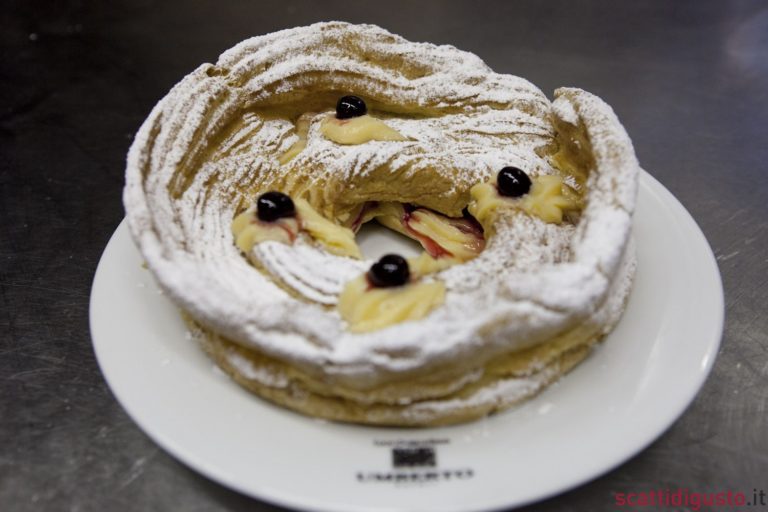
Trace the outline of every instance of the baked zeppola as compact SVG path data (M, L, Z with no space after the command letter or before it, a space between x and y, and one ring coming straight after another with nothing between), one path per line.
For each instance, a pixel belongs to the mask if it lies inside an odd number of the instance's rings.
M573 88L556 89L553 102L524 78L492 72L477 56L448 46L409 42L376 26L330 22L276 32L244 41L185 77L158 103L140 129L128 155L124 202L133 238L160 286L181 310L193 333L216 363L238 383L267 400L315 417L368 424L426 426L471 420L508 407L536 394L580 362L619 320L629 294L635 266L631 229L639 168L629 137L609 106L592 94ZM420 243L424 253L411 259L394 252L374 261L361 253L354 235L365 222L376 222Z

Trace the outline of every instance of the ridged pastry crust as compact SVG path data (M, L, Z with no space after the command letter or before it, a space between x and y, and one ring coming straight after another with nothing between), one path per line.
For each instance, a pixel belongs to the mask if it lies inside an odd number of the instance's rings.
M509 406L534 394L579 362L619 319L629 292L635 264L630 235L639 168L629 137L607 104L580 89L557 89L553 103L528 81L492 72L477 56L446 46L409 42L374 26L333 22L292 29L246 40L222 55L216 65L203 64L174 87L144 122L129 153L124 198L131 233L160 285L181 308L207 351L235 380L264 398L315 416L355 422L400 425L434 425L468 420ZM484 251L477 258L435 274L447 289L445 303L425 318L366 333L350 333L334 307L343 284L367 269L371 262L332 255L304 237L291 246L275 242L257 243L247 261L234 244L228 225L239 211L252 204L257 193L273 189L304 198L326 217L346 221L367 201L396 201L421 205L454 216L470 201L469 190L508 164L523 168L531 175L560 174L584 197L585 207L573 223L550 224L513 209L499 213ZM352 147L333 143L319 134L319 121L342 93L363 96L374 113L406 137L405 141L374 141ZM319 113L309 127L306 147L286 163L280 161L297 140L295 120L309 112Z

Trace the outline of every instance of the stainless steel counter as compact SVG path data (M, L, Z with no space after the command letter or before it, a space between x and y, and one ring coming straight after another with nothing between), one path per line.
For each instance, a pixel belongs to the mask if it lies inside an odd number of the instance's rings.
M0 511L137 511L160 510L211 511L277 510L228 490L182 466L152 443L125 414L105 385L92 353L88 324L89 288L101 251L123 215L121 199L125 155L134 133L152 106L183 75L246 37L325 19L377 23L412 40L446 43L477 53L495 70L524 76L550 94L558 86L578 86L598 94L613 106L633 139L641 164L679 198L704 230L719 261L725 287L726 323L722 348L709 379L689 410L657 441L626 464L587 485L528 508L539 511L613 510L613 493L679 487L702 492L768 490L768 314L768 174L768 4L759 2L537 2L365 2L229 1L35 2L19 0L4 4L0 28Z

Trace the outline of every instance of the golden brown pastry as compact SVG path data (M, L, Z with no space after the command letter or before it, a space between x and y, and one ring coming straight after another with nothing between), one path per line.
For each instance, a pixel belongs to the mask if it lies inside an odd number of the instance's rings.
M629 137L607 104L580 89L557 89L552 102L526 79L492 72L478 57L452 47L409 42L378 27L331 22L287 30L246 40L184 78L154 109L139 132L129 154L124 201L133 237L162 288L181 309L206 351L235 380L261 397L316 417L373 424L432 425L466 421L502 409L530 397L577 364L618 321L630 289L635 263L630 234L639 168ZM426 254L411 260L366 261L353 240L357 227L373 220L422 242Z

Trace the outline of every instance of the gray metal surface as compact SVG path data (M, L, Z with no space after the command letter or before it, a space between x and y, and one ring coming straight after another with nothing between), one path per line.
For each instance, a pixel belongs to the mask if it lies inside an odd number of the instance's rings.
M407 2L213 1L39 2L5 1L0 22L0 454L0 511L168 510L205 511L278 510L214 484L176 462L148 439L125 414L105 386L92 352L88 328L89 288L100 253L123 215L120 197L125 155L133 134L154 103L183 75L248 36L325 19L377 23L412 40L446 43L477 53L495 70L524 76L550 94L557 86L574 85L598 94L614 107L633 139L641 163L682 201L703 229L719 261L724 282L727 312L723 345L710 378L686 414L655 443L621 467L580 488L527 508L538 511L613 510L613 493L679 487L703 491L768 489L768 315L764 314L768 296L768 179L768 4L759 2Z

